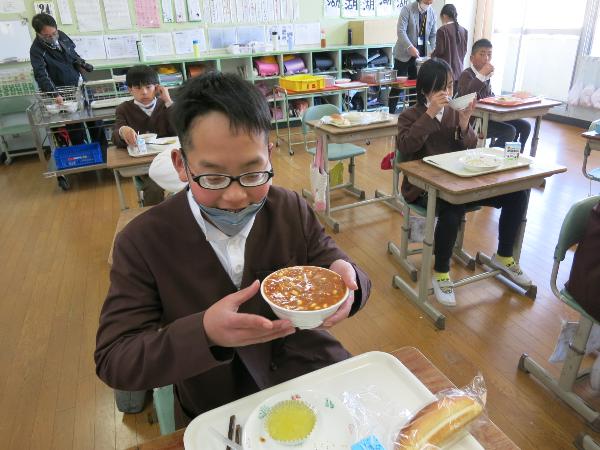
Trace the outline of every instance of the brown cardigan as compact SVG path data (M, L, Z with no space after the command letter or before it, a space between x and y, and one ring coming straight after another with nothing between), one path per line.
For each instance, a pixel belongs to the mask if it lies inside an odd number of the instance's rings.
M568 291L582 307L584 310L598 321L600 320L600 202L592 210L589 216L586 226L584 235L575 252L568 282L565 284Z
M205 310L218 300L237 290L193 216L188 203L186 191L182 191L134 219L117 237L114 249L110 288L101 313L95 354L96 370L99 377L111 387L126 390L140 390L175 384L177 425L182 426L196 415L249 394L345 359L351 356L332 335L325 331L305 330L275 341L237 348L209 347L203 326L203 317ZM294 192L272 185L265 204L258 214L246 243L242 288L278 269L294 265L315 265L328 267L335 259L350 259L325 232L307 203ZM359 286L351 313L356 313L367 301L371 284L366 274L355 266ZM274 315L260 294L240 307L240 312L258 314L274 320Z
M175 130L171 125L168 115L168 109L162 100L158 98L155 108L150 117L145 113L135 104L133 100L127 101L118 106L115 112L116 116L115 123L113 129L112 141L115 146L123 148L127 147L126 143L121 137L118 132L122 126L129 126L139 133L156 133L159 137L176 136Z
M456 140L459 121L459 117L457 112L448 107L445 108L441 123L436 119L432 119L426 112L426 105L415 105L401 113L398 119L397 149L401 154L402 160L406 161L422 159L424 157L472 148L477 145L477 137L471 126L469 126L466 136L460 136ZM421 189L411 184L404 177L401 188L402 194L406 201L413 202L423 193Z
M468 31L463 27L458 24L458 33L460 37L460 42L457 41L456 30L456 23L451 23L441 26L437 31L436 46L431 55L432 57L436 57L445 60L450 66L452 70L454 81L458 80L463 70L463 63L467 51Z
M477 93L477 99L480 100L480 99L494 96L491 87L490 80L483 82L477 78L472 68L467 68L461 74L458 81L458 92L460 96L472 93Z

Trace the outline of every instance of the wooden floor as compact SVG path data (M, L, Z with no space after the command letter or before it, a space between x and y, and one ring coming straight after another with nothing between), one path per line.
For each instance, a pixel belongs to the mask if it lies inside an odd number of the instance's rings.
M72 177L73 190L63 193L54 179L41 178L42 166L36 158L20 158L10 166L0 166L0 189L6 201L0 216L0 444L1 449L120 449L157 436L157 427L147 424L147 413L125 416L116 410L111 390L95 377L93 355L98 316L108 285L107 258L119 209L113 174L83 174ZM343 229L334 238L371 277L374 286L369 304L360 314L336 327L334 333L353 354L374 350L390 351L403 346L416 346L458 386L469 382L480 370L488 384L487 412L493 421L524 449L568 449L577 433L590 430L576 414L528 376L516 370L520 354L525 351L556 373L559 369L547 362L563 319L575 317L551 295L549 284L552 255L562 218L572 202L588 195L589 184L580 171L584 143L577 128L544 122L537 156L569 166L569 172L549 179L545 188L532 191L521 266L539 284L536 302L512 293L494 279L457 288L458 307L447 310L446 331L439 331L391 285L391 278L399 270L385 250L388 239L398 239L401 215L380 204L338 213ZM275 183L299 190L308 183L309 157L299 146L294 156L289 156L284 148L274 151ZM371 196L376 188L390 191L391 173L378 170L381 157L388 151L389 141L371 142L367 155L358 159L358 182ZM479 249L492 253L495 249L498 212L487 208L472 214L467 225L466 249L474 253ZM133 185L124 185L130 206L134 204ZM457 265L451 269L456 278L464 271ZM348 200L337 194L340 202ZM592 186L597 194L600 185Z

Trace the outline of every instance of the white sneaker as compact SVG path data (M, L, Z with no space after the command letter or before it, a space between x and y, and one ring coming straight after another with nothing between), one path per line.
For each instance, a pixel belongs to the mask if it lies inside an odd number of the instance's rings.
M493 267L502 271L506 276L517 284L523 286L529 286L532 284L532 280L526 275L524 273L517 262L511 263L513 264L505 265L496 259L496 253L491 257L490 263Z
M435 296L437 301L443 305L448 306L456 306L456 301L453 287L453 283L450 279L446 279L439 281L433 276L432 280L432 284Z

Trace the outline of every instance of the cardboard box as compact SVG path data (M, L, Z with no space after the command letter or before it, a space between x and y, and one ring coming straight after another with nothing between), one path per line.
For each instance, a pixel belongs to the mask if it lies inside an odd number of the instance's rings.
M384 44L394 44L397 40L397 18L390 18L386 19L377 19L367 20L349 21L348 26L352 31L352 45L359 45Z

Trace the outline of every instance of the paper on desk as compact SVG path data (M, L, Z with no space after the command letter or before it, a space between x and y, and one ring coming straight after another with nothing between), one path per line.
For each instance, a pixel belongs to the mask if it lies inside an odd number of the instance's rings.
M167 32L168 33L155 33L141 34L140 38L143 44L144 52L146 56L153 56L172 55L174 51L173 39L172 34Z
M138 57L136 42L139 38L136 32L131 34L115 35L105 35L104 38L106 52L108 59L134 58Z
M192 29L188 30L173 31L172 33L176 54L186 54L193 53L193 41L197 39L201 51L206 51L207 49L205 34L203 29Z
M86 60L99 60L107 58L103 36L101 35L90 36L76 35L71 35L71 37L76 46L77 53Z
M131 21L128 3L121 0L103 0L105 15L108 27L109 30L127 29L131 29Z
M73 0L79 30L84 32L93 31L103 31L103 24L98 0Z

